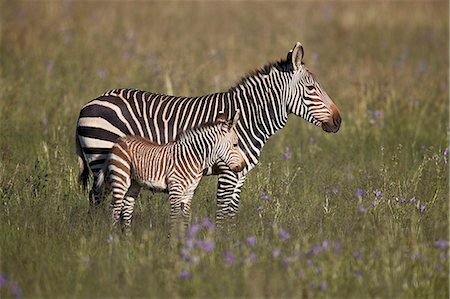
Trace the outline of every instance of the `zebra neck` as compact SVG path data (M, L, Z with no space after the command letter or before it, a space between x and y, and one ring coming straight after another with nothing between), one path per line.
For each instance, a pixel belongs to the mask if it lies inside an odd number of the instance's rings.
M185 158L189 158L191 161L195 161L195 165L199 167L195 171L202 172L206 168L212 166L215 162L213 155L213 144L216 139L214 133L209 130L194 129L185 133L185 136L180 140L178 144L178 148L179 154Z

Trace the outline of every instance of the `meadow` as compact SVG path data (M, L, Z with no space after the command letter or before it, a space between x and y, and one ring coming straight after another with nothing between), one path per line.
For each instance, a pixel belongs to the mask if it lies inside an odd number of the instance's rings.
M449 298L449 180L448 176L449 98L449 37L448 2L246 2L148 2L2 1L1 5L0 154L0 298L36 297L51 298L141 297L162 298L196 297L349 298ZM248 72L284 57L298 40L304 45L306 63L318 76L322 86L339 107L343 121L338 134L329 134L297 117L291 116L286 127L273 136L263 149L260 162L250 173L242 192L236 228L226 235L214 229L216 177L204 177L193 200L193 224L178 248L171 248L167 239L169 206L166 195L142 192L138 200L130 238L111 231L107 204L97 213L89 216L87 194L77 183L78 168L75 152L75 126L80 108L91 99L112 88L129 87L179 95L198 95L226 90Z

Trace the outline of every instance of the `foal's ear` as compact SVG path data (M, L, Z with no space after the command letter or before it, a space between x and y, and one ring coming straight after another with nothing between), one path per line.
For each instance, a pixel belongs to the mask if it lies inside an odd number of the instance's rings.
M299 42L297 42L293 49L289 52L288 56L289 58L289 54L290 54L294 71L297 71L301 67L304 55L304 50L302 44Z

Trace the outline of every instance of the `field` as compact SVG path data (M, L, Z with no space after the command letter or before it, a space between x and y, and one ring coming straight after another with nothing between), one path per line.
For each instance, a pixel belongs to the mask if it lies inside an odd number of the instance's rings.
M188 297L361 298L449 298L449 194L448 161L449 103L449 37L448 2L307 2L303 3L283 2L189 2L129 2L125 3L57 1L36 2L2 1L1 6L0 154L0 297L65 297L145 297L168 298ZM178 248L171 248L167 239L169 204L165 195L142 192L138 200L131 236L127 238L111 230L107 203L97 214L88 215L87 193L77 183L78 170L74 142L76 118L82 105L110 88L133 87L155 92L182 95L198 95L226 90L248 72L284 57L298 40L304 45L306 63L319 77L321 84L340 109L343 122L338 134L329 134L297 117L291 116L286 127L273 136L263 149L259 165L250 172L242 193L236 227L228 234L218 233L210 223L215 217L216 177L204 177L193 199L193 226L189 235Z

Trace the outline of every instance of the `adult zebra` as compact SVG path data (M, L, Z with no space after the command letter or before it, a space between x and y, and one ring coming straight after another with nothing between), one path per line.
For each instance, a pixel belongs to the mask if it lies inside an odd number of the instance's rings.
M80 169L80 180L85 188L88 182L89 168L93 171L94 183L89 195L91 206L100 203L100 196L95 187L99 172L117 138L126 135L140 135L148 138L153 142L161 144L174 140L178 132L215 120L219 112L223 113L228 119L232 119L235 111L239 109L241 113L237 128L240 147L244 154L246 165L243 171L237 174L232 171L222 162L204 171L206 175L218 174L217 209L216 219L220 221L227 216L231 218L237 214L241 189L247 174L257 163L262 148L271 135L285 126L289 114L294 114L320 127L326 132L338 132L341 120L337 107L321 87L315 75L307 69L303 61L304 51L302 46L298 41L284 60L269 64L245 77L236 85L225 92L196 97L183 97L158 94L132 89L114 89L89 102L81 109L76 132L77 151Z

